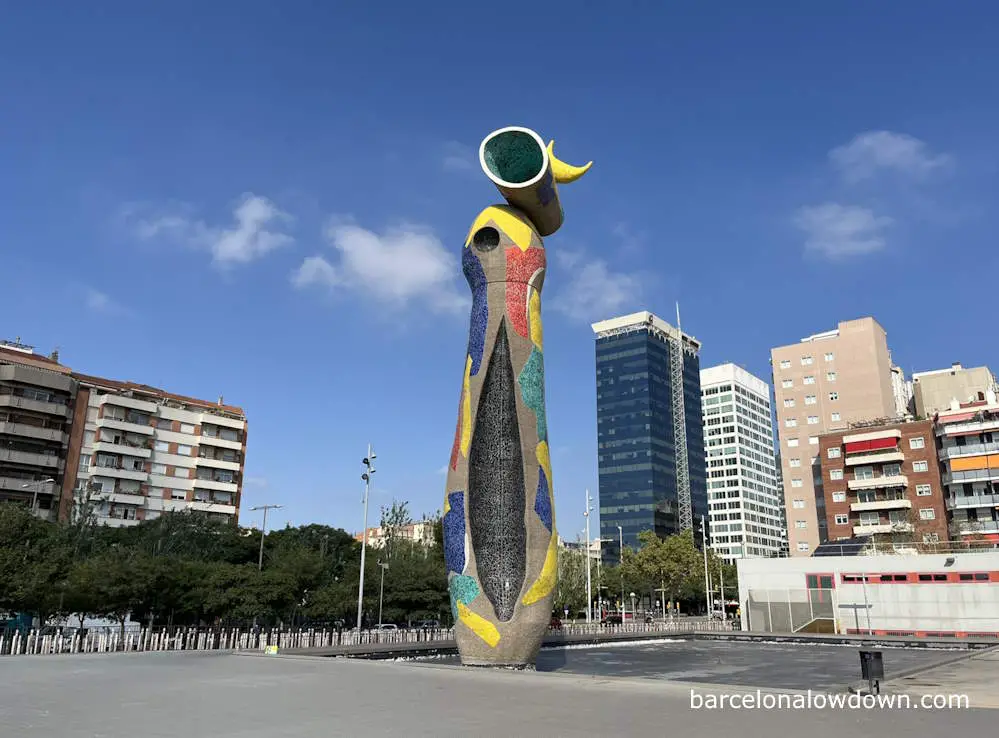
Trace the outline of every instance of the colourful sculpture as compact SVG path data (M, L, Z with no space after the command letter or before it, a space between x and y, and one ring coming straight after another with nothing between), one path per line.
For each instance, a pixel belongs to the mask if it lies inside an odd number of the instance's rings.
M481 167L509 204L488 206L475 218L462 250L462 265L473 299L457 426L449 463L443 521L446 566L458 648L465 665L521 667L532 666L550 621L557 566L557 536L554 522L552 476L545 409L541 292L547 267L542 237L555 233L564 219L556 184L578 180L593 163L577 168L559 161L533 130L510 126L490 133L479 146Z

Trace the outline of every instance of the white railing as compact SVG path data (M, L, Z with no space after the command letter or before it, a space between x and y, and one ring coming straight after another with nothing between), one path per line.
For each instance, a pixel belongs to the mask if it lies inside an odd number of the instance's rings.
M174 629L127 629L123 635L117 628L88 629L84 632L71 628L0 632L0 655L40 655L184 650L263 651L269 646L277 646L279 650L391 644L446 643L453 642L454 632L451 628L349 631L329 629L242 629L238 628L200 629L194 627ZM662 622L629 622L612 625L568 623L548 631L552 635L564 635L679 634L697 631L730 631L733 623L705 618L681 618Z

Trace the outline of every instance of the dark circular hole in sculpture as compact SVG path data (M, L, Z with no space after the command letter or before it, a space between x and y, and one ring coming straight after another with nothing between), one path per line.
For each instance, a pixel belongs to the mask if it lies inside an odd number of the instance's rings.
M480 229L473 235L473 243L476 248L481 251L490 251L499 245L500 237L498 230L492 227L487 226Z

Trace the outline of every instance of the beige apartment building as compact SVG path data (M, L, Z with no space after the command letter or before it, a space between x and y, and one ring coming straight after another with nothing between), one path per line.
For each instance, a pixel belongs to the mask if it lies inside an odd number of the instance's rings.
M772 349L771 357L790 556L808 556L827 536L826 510L822 491L819 437L826 433L850 428L851 424L878 419L892 420L899 416L898 386L884 329L872 317L840 322L836 329L804 338L798 343Z
M999 392L995 377L988 367L965 368L959 363L954 363L950 368L913 373L912 377L915 413L918 417L931 418L936 413L951 409L952 403L960 404L984 401L988 392Z

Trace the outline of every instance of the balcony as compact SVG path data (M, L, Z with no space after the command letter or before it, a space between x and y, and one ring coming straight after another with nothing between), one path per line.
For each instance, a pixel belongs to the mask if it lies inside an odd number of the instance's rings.
M994 419L957 423L948 423L938 426L938 435L966 435L970 433L999 430L999 417Z
M98 476L139 481L145 481L149 474L143 470L126 469L115 466L109 467L97 465L90 466L90 474Z
M212 490L226 491L234 493L238 491L238 485L234 482L224 482L202 479L195 479L193 486L196 490L198 488Z
M152 451L149 447L136 446L131 444L117 443L110 441L98 441L94 443L94 451L138 457L147 459L151 457Z
M152 415L156 413L158 407L155 403L115 394L105 394L100 396L99 405L111 405L123 407L136 410Z
M25 398L11 394L0 394L0 407L10 407L42 413L52 415L56 415L63 418L67 417L69 410L68 405Z
M136 519L126 519L114 517L98 517L97 523L109 527L125 527L136 526L143 521Z
M8 449L0 449L0 461L33 466L40 466L50 468L58 468L61 466L59 456L55 454L44 454Z
M206 435L197 436L199 445L209 445L238 451L242 449L242 441L237 441L227 440L222 438Z
M947 503L949 508L999 507L999 494L982 494L978 495L958 495L952 498L948 498Z
M959 523L961 535L971 535L982 534L999 533L999 521L979 521L975 522L969 521Z
M140 494L133 494L121 492L114 492L107 495L107 501L111 503L123 504L135 506L144 506L146 502L146 497Z
M102 428L116 429L128 432L151 436L154 432L154 428L149 425L145 425L134 423L119 419L110 417L99 417L96 421L97 428Z
M214 503L215 502L195 500L191 502L185 503L185 508L202 512L212 512L233 515L236 511L235 506L230 504Z
M913 525L906 523L898 523L880 522L877 524L859 524L853 526L853 532L855 536L866 536L878 534L884 534L910 532L913 530Z
M27 496L33 496L36 488L39 495L54 495L56 491L56 483L36 483L28 479L13 477L4 477L0 476L0 490L7 490L19 492ZM25 489L24 485L31 485Z
M963 483L977 481L991 481L999 480L999 468L993 468L991 469L985 469L951 472L947 472L941 475L942 482L946 485L954 483Z
M903 462L905 458L904 454L900 451L887 451L882 453L863 455L847 455L844 463L848 466L864 465L869 464L891 462Z
M907 476L903 474L887 476L882 475L864 479L851 479L847 481L848 489L853 490L859 490L894 487L906 487L908 484Z
M240 465L238 462L207 458L205 457L196 457L196 464L197 466L228 470L236 472L240 471Z
M65 442L65 434L62 430L38 427L32 425L20 423L0 422L0 434L5 434L50 441Z
M947 459L964 456L977 455L999 452L999 440L987 443L980 443L946 447L940 451L940 455Z
M851 503L850 508L851 512L875 511L879 510L900 509L911 509L912 505L911 500L906 497L898 497L890 499L879 499L872 501Z

